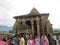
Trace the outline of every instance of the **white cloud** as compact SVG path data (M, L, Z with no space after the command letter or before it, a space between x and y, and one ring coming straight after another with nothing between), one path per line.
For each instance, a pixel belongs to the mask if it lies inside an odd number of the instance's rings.
M59 24L60 26L60 20L59 22L60 16L60 12L59 14L60 10L60 0L0 0L0 24L5 25L12 26L15 21L13 18L15 16L24 14L28 14L33 7L36 7L39 12L42 13L49 13L50 15L49 14L49 19L53 25L53 28L60 28Z

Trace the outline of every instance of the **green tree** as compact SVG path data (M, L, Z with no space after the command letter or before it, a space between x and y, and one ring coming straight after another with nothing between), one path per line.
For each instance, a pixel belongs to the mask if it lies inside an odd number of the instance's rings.
M54 32L60 33L60 30L55 30Z
M13 31L11 30L9 30L9 33L13 33Z

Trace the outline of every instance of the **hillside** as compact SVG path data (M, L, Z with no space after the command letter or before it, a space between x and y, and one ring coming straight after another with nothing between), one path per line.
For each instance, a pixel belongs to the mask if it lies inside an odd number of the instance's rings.
M1 25L0 26L0 31L7 31L12 30L12 27Z

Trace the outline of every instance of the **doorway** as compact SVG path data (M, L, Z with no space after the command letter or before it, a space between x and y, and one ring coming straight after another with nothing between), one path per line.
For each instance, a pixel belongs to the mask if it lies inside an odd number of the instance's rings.
M38 35L37 34L37 27L35 19L34 21L34 36Z
M31 23L28 19L28 21L26 21L26 23L31 29Z

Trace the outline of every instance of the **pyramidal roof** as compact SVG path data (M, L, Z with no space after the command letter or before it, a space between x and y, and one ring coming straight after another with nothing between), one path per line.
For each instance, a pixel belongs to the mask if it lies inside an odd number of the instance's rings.
M36 8L33 8L29 14L32 15L39 15L40 14L37 10Z

